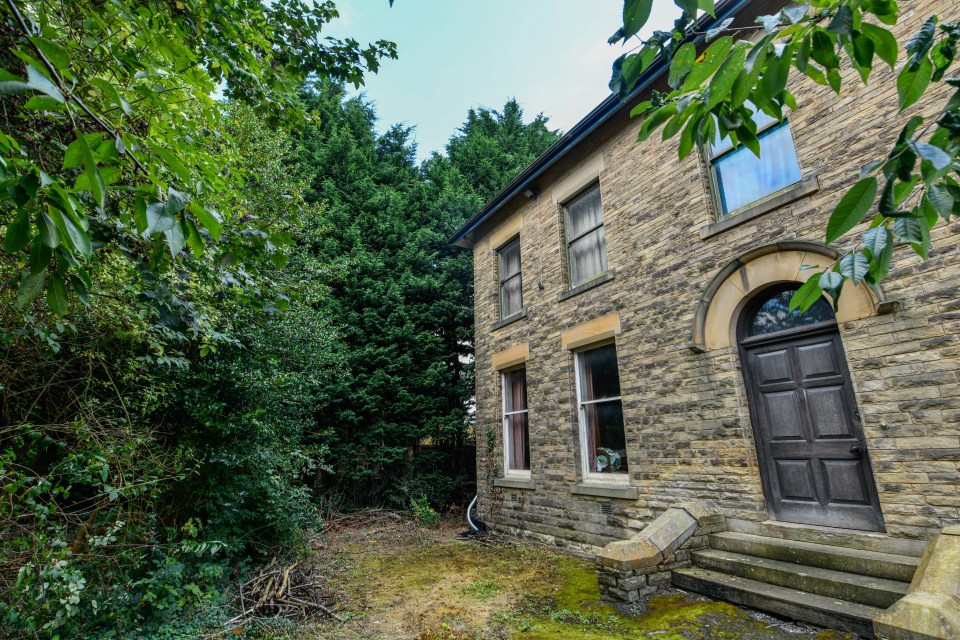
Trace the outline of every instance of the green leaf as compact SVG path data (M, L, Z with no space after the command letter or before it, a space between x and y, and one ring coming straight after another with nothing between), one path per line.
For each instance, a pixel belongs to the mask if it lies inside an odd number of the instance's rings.
M713 74L725 59L733 44L733 40L731 36L725 36L718 39L709 46L703 55L703 60L695 64L693 69L687 77L681 90L688 91L697 88Z
M184 247L186 242L186 237L183 228L179 223L175 223L172 227L164 232L168 246L173 257L176 258L180 254Z
M853 26L853 13L848 5L842 3L838 8L834 17L826 28L826 31L840 35L848 36L851 34Z
M781 56L770 56L764 68L761 80L761 85L763 89L763 94L768 99L774 98L785 90L788 77L791 65L791 55L789 47L783 52Z
M918 101L927 88L931 79L933 70L932 64L927 57L923 57L915 71L911 71L908 66L904 67L897 78L898 104L901 112Z
M27 109L42 111L57 111L62 109L62 103L55 99L48 96L33 95L23 107Z
M0 95L10 95L22 93L30 89L29 85L23 79L4 70L0 69Z
M46 273L42 271L38 273L31 273L27 275L21 280L16 298L16 302L19 307L23 307L33 301L42 293Z
M853 32L852 42L853 56L856 63L859 67L865 83L872 67L875 48L873 40L858 31Z
M69 280L72 287L78 298L84 306L89 308L90 304L88 290L86 286L81 279L74 275L70 275Z
M922 242L923 238L920 219L913 217L899 217L894 219L893 232L896 237L903 242L916 243Z
M57 316L62 317L66 314L69 308L69 303L65 283L61 275L55 274L50 279L48 284L46 300L51 309Z
M80 252L84 259L89 260L92 254L92 244L89 236L85 230L73 220L69 214L62 216L63 222L63 226L70 241L75 249Z
M930 163L938 172L943 171L942 175L935 175L935 177L941 177L951 168L952 162L952 157L947 153L935 145L911 141L909 144L910 148L925 161Z
M58 44L36 37L31 37L28 38L43 54L58 70L67 70L70 64L70 59L68 51Z
M843 284L843 275L834 271L828 271L821 274L818 280L818 284L822 290L828 293L834 301L834 307L837 307L840 290Z
M871 256L878 256L886 246L889 240L889 230L885 227L874 227L869 229L863 234L862 243L865 249L869 252Z
M761 149L759 139L755 133L744 124L737 129L737 136L740 142L759 158Z
M898 45L895 37L891 32L884 28L863 21L860 26L861 32L868 37L873 42L876 55L889 65L892 70L895 67L898 56Z
M937 185L927 185L925 196L933 207L944 220L949 223L951 213L955 204L955 200L949 191Z
M794 293L789 303L789 309L791 312L798 309L803 313L809 309L822 295L822 289L819 284L820 274L814 274L808 278L806 282Z
M167 167L175 173L179 178L185 182L190 182L190 172L180 159L173 153L158 145L152 146L152 151L163 160Z
M850 279L857 286L866 276L869 270L869 261L863 253L859 252L846 254L842 257L839 265L840 273Z
M695 16L698 8L698 0L674 0L674 4L678 7L683 11L687 12L691 16Z
M187 236L186 240L187 244L196 258L201 258L205 251L205 245L202 237L196 226L191 220L187 219L185 223L187 230Z
M166 204L162 202L154 202L146 206L146 216L147 226L144 235L149 237L155 233L165 232L172 228L176 223L176 219L174 215L168 211Z
M625 0L623 7L623 26L625 38L629 38L636 34L648 21L651 11L653 0Z
M748 42L740 41L735 46L732 53L726 58L712 78L709 85L709 98L707 102L707 110L711 109L725 100L730 93L735 81L742 70L747 53Z
M811 55L817 63L821 65L826 69L836 69L839 65L839 59L836 55L834 41L824 30L818 27L814 30L811 41Z
M885 227L879 227L887 238L886 243L883 248L879 253L872 256L869 276L867 279L874 283L878 283L888 274L892 258L894 246L893 237L890 231Z
M4 242L4 250L8 253L12 253L20 250L30 242L32 229L29 214L27 209L22 209L14 218L7 227Z
M689 42L682 45L676 52L671 63L668 79L668 83L673 89L678 89L682 86L685 79L693 68L696 57L696 49L693 43Z
M46 246L53 249L60 245L60 237L58 228L54 219L49 216L47 212L41 212L38 225L40 232L40 241Z
M928 52L933 44L937 20L937 16L931 16L906 43L905 48L907 52L910 56L907 67L911 71L916 71L920 66L922 59L926 58Z
M708 30L705 35L705 40L708 42L712 40L720 34L730 26L733 22L733 18L725 18L722 22Z
M120 108L126 115L130 115L132 111L130 104L121 97L117 89L109 82L101 77L91 78L90 83L99 89L108 100L110 100L112 105Z
M27 84L29 88L39 91L60 102L64 102L63 94L60 91L52 82L32 65L27 64Z
M810 8L810 4L803 4L801 5L797 5L785 7L781 10L781 12L790 24L796 24L805 17L807 12Z
M95 200L100 208L103 208L105 203L105 187L92 151L85 137L80 135L77 140L85 169Z
M826 236L826 243L830 244L855 227L863 218L871 208L876 197L878 186L876 178L872 176L859 181L844 195L832 213L827 225Z

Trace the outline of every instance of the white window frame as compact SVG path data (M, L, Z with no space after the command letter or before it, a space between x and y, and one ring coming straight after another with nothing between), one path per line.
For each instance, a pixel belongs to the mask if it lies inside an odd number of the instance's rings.
M527 385L526 372L526 363L500 371L501 389L501 401L503 448L504 478L531 479L531 469L522 470L510 468L509 431L509 417L514 415L527 414L527 422L526 445L528 450L530 449L529 434L530 425L529 416L529 390L527 386L527 409L512 411L507 411L507 376L520 370L524 371L525 386ZM532 468L532 450L529 461Z
M600 277L609 272L609 257L607 253L607 243L602 193L599 181L598 180L566 200L561 206L563 220L565 251L565 255L567 266L567 279L570 287L574 288L588 283ZM573 264L571 258L571 247L574 242L591 234L601 228L604 229L604 237L602 246L603 262L607 267L599 272L580 282L574 282L573 275ZM569 231L569 221L568 206L595 190L596 190L600 205L600 222L582 233L575 238L570 238Z
M523 312L522 267L522 255L520 243L520 237L518 236L500 246L496 251L497 261L498 297L499 317L501 321L518 315ZM514 279L519 279L520 308L509 314L505 314L504 309L503 287L506 282ZM512 275L505 279L503 277L502 252L516 243L517 246L518 260L520 264L517 273Z
M616 348L616 341L604 341L588 345L574 352L574 373L581 454L581 465L582 477L585 482L595 482L605 484L629 484L630 478L629 470L626 472L606 473L590 471L590 458L588 448L586 409L587 405L619 401L622 409L622 396L604 398L599 400L583 401L583 392L581 384L582 354L586 352L603 346L612 345ZM617 372L619 381L619 350L617 350ZM624 436L626 436L625 423L623 424Z

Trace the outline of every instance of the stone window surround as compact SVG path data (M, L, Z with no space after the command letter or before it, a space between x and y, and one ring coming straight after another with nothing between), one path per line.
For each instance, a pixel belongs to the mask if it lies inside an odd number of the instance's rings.
M523 298L522 281L523 283L522 254L519 232L517 234L500 243L494 251L496 258L496 274L498 289L498 312L499 322L507 324L518 319L521 314L525 315L523 304ZM506 281L502 279L501 268L501 256L502 252L513 244L517 244L518 260L520 263L517 273L510 276L510 279L515 278L519 278L520 282L520 309L507 316L503 316L503 286ZM492 328L499 328L495 326Z
M572 494L600 497L634 500L638 499L638 490L630 485L629 473L621 474L601 474L589 473L584 452L585 435L580 417L579 400L579 392L575 391L579 446L581 451L580 460L582 482L570 488ZM615 311L561 331L561 348L570 351L574 357L573 370L575 385L579 385L576 360L576 352L606 344L616 344L616 336L622 332L619 312Z
M729 215L725 218L701 228L698 232L701 240L705 240L732 228L814 193L820 189L819 181L817 175L811 175L794 184L771 195L736 213Z

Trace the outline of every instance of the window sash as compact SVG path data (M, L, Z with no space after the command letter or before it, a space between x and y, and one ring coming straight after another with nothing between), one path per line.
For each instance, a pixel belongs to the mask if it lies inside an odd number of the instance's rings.
M602 224L568 244L568 252L567 250L571 286L576 286L592 279L606 272L608 268L607 258L605 248L605 230ZM577 248L586 247L579 254Z
M742 145L727 148L710 159L711 180L719 219L724 219L749 206L800 182L802 178L795 146L788 121L774 121L758 134L761 147L761 157L757 158L751 151Z
M520 253L520 242L518 238L499 249L498 255L500 318L505 319L520 312L523 308L522 293L522 275Z
M583 471L585 478L628 480L628 462L626 452L626 436L621 395L593 398L594 373L588 360L590 352L597 349L612 348L616 352L614 344L608 344L575 353L577 403L580 431ZM594 364L605 364L614 366L615 381L610 371L605 372L607 383L619 389L619 375L618 364L615 355L613 363L599 358ZM610 413L602 411L605 407L614 408L614 414L619 416L619 425L604 424L603 420L610 417ZM611 425L616 431L619 426L619 433L613 434L619 445L614 451L609 445ZM611 455L601 455L604 461L598 462L598 449L607 449ZM608 466L607 470L601 470L600 465ZM617 464L617 469L613 470L613 464Z
M529 424L526 373L525 367L502 373L504 468L507 473L530 474Z

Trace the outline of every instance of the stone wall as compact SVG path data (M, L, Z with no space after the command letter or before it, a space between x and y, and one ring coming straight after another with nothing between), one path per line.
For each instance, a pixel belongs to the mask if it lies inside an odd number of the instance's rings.
M700 232L716 221L702 164L696 153L679 162L674 141L635 143L639 124L621 112L536 183L541 193L531 201L519 195L480 231L474 247L475 271L478 470L481 513L494 528L532 536L558 545L591 551L611 541L631 537L675 501L703 499L712 501L729 517L760 521L768 517L736 346L696 352L690 346L696 310L708 284L725 265L759 246L800 238L821 243L828 215L864 164L884 154L909 116L932 113L942 97L897 115L895 73L879 61L867 89L852 70L845 73L841 96L802 77L792 79L800 108L789 117L804 178L816 178L818 188L799 199L711 235ZM937 227L931 257L922 263L908 247L898 247L884 293L901 304L897 312L840 323L888 534L929 539L941 527L959 522L960 404L960 267L956 223ZM620 332L616 337L631 481L639 498L626 500L573 494L572 487L582 482L572 352L562 347L560 332L612 312L619 314ZM560 199L597 176L601 186L609 266L616 275L609 281L566 299L558 299L567 288ZM528 344L527 366L532 489L493 487L493 479L503 474L499 376L492 363L492 355L522 343ZM493 330L498 314L495 248L520 232L525 317ZM943 20L960 18L960 4L930 0L900 3L904 12L898 30L901 42L935 11ZM836 242L837 251L849 248L853 235Z

